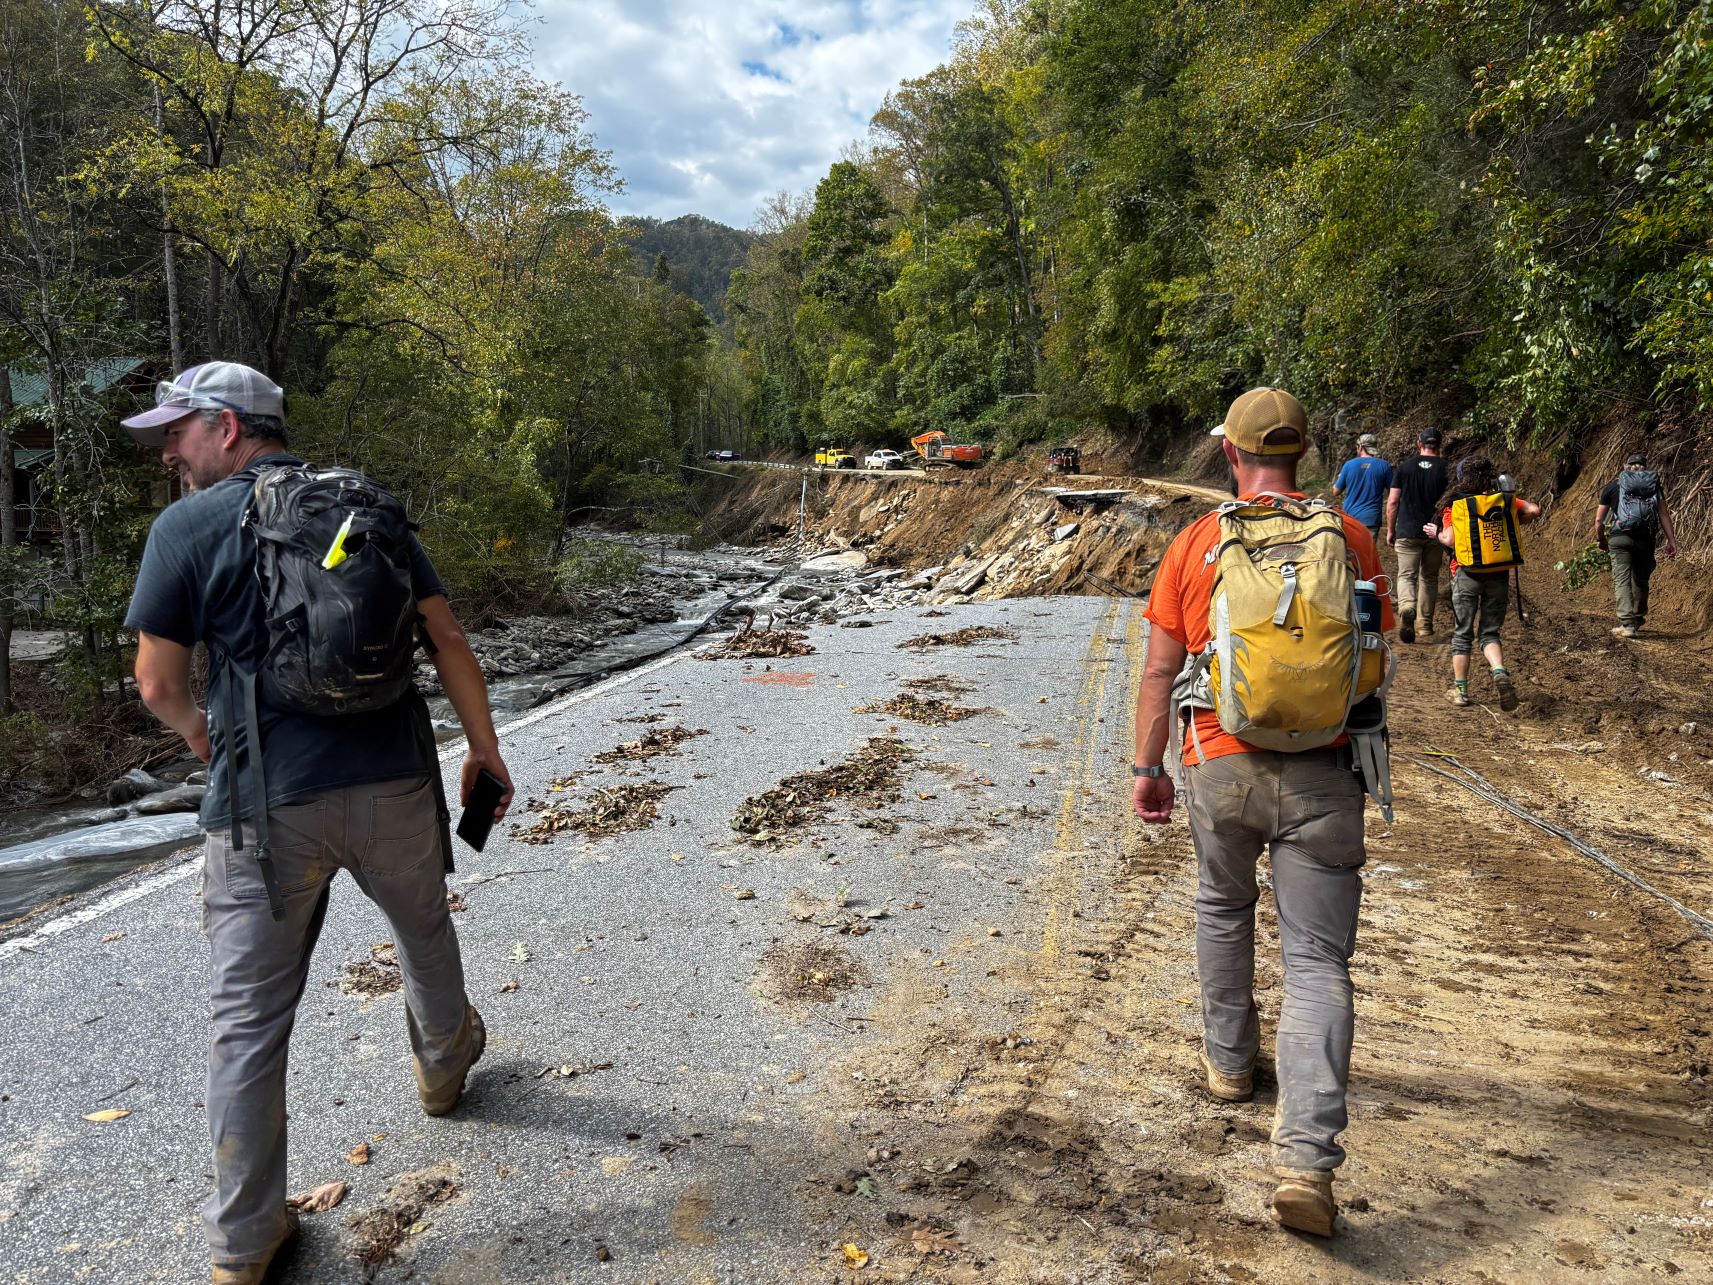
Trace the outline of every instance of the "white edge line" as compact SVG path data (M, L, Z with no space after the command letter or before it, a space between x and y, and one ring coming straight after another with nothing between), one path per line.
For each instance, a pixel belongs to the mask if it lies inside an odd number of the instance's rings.
M107 895L92 904L51 919L30 934L0 942L0 962L32 952L55 937L107 915L164 888L177 884L202 870L200 854L125 889ZM682 649L549 703L497 729L501 739L578 704L586 702L681 660L688 652ZM450 762L464 750L464 742L461 737L440 748L438 756L442 763Z

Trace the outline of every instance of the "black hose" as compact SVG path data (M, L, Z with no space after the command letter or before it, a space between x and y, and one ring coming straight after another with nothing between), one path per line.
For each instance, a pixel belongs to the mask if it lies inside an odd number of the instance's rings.
M1713 920L1688 907L1633 873L1609 856L1585 842L1571 831L1538 817L1509 798L1483 776L1450 755L1438 754L1437 758L1455 767L1465 775L1461 777L1418 756L1406 754L1402 756L1416 765L1457 784L1533 826L1566 842L1574 849L1640 890L1664 902L1689 922L1699 936L1713 942Z

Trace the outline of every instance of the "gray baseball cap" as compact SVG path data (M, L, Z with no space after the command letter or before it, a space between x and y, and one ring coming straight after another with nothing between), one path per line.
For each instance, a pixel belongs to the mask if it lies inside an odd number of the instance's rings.
M1363 433L1356 439L1356 445L1360 448L1372 448L1378 445L1378 439L1373 433Z
M266 415L284 420L284 390L261 372L241 363L217 361L190 367L171 380L156 385L156 407L120 421L141 444L158 449L164 442L166 427L194 411L229 409L243 414Z

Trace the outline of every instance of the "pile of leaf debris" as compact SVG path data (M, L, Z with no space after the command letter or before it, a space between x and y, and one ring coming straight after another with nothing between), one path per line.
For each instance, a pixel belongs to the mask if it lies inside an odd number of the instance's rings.
M732 659L764 659L797 657L815 654L815 649L809 644L807 632L787 629L744 629L696 655L703 660Z
M885 714L923 724L940 725L963 720L981 712L980 709L955 705L933 696L920 696L908 691L881 702L855 708L853 712Z
M371 946L371 959L348 963L337 984L342 993L370 998L391 993L402 988L402 975L393 941L388 941Z
M611 836L648 828L659 818L658 804L667 794L681 787L655 781L641 784L628 784L597 791L585 807L575 810L553 807L543 810L531 826L514 825L510 833L522 843L540 845L551 843L559 834L575 831L591 837Z
M1015 641L1018 635L1012 630L991 626L971 626L966 628L943 634L930 633L906 639L898 644L899 649L924 650L930 648L948 646L966 647L992 641Z
M902 799L899 781L903 766L916 756L914 749L895 737L874 737L839 764L789 776L776 787L744 801L731 821L731 827L755 842L765 842L816 821L835 799L853 806L877 807Z
M707 729L691 729L681 725L668 728L653 728L640 738L593 756L593 763L608 764L624 761L644 761L658 755L675 753L680 745L691 739L709 734Z
M409 1236L427 1228L423 1216L431 1207L443 1204L458 1195L457 1171L451 1164L442 1164L405 1175L389 1189L379 1206L347 1221L352 1234L354 1256L364 1265L366 1279L372 1280L378 1268L388 1261Z

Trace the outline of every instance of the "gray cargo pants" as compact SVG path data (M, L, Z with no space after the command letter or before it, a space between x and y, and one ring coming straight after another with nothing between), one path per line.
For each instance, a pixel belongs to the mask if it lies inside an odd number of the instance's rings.
M287 1048L335 873L345 868L388 918L403 977L409 1034L414 1053L431 1079L454 1076L467 1062L471 1037L460 952L448 910L435 798L427 777L347 787L269 811L270 847L285 905L284 921L274 922L254 854L252 829L244 826L245 849L233 851L228 829L209 831L205 847L203 927L212 955L211 1003L214 1027L205 1107L214 1149L215 1189L202 1208L205 1229L214 1262L237 1265L266 1259L285 1235Z
M1619 624L1639 630L1643 625L1648 612L1650 581L1656 566L1656 540L1650 535L1637 535L1626 533L1613 533L1607 539Z
M1198 861L1197 943L1206 1049L1211 1063L1226 1074L1243 1075L1254 1063L1260 1038L1253 986L1257 862L1263 846L1269 847L1284 974L1284 994L1276 1041L1278 1101L1272 1140L1275 1163L1282 1168L1333 1171L1346 1155L1335 1139L1347 1125L1346 1096L1354 1028L1353 991L1348 967L1355 945L1364 858L1364 794L1342 751L1328 749L1293 753L1261 752L1231 754L1185 770L1190 824Z

